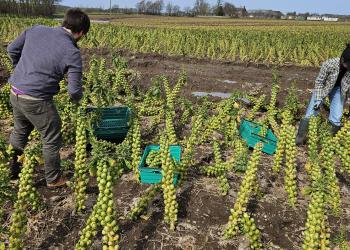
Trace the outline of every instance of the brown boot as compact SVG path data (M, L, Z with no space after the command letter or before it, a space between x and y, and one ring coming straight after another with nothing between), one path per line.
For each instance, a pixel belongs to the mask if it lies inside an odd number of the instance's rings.
M51 183L47 183L47 188L50 189L54 189L66 186L67 182L68 182L68 178L60 176L62 177L59 178L55 181Z

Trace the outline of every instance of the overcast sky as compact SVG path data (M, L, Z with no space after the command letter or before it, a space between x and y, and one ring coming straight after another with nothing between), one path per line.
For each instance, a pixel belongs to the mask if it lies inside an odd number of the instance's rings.
M246 6L247 9L268 9L279 10L283 12L290 12L288 11L319 13L343 14L350 15L350 0L244 0L229 0L228 2L232 3L236 6ZM61 4L70 6L79 7L99 7L108 8L109 6L110 0L62 0ZM134 7L139 0L112 0L112 5L116 4L122 7ZM171 2L178 5L182 7L192 7L195 1L196 0L171 0ZM211 4L215 4L218 0L207 0ZM169 2L170 0L164 0L165 3Z

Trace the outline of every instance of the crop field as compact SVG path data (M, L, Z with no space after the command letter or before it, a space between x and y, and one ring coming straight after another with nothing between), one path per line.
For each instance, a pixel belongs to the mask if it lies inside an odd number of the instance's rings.
M125 48L131 51L147 53L151 52L169 55L177 55L201 58L260 63L278 65L289 64L307 66L319 66L326 58L338 56L349 39L350 26L346 23L324 25L312 23L308 25L304 22L297 23L301 25L291 26L290 21L283 22L279 21L261 22L242 21L232 22L222 20L211 25L207 25L210 20L195 19L194 23L189 23L180 19L179 23L174 23L174 18L170 18L168 22L158 18L150 21L134 18L129 23L129 19L117 19L115 23L94 25L82 46L90 48L102 47L119 48ZM2 40L7 43L13 39L28 26L39 23L53 25L58 24L54 21L8 18L3 20L0 28Z
M296 147L295 140L298 124L303 115L321 63L328 58L338 56L350 38L350 26L345 23L326 24L304 22L199 18L164 18L120 15L109 20L108 24L93 24L89 34L80 43L84 65L84 96L80 106L71 102L67 90L66 78L60 82L60 92L54 99L62 121L62 134L64 143L61 153L63 171L72 177L68 187L52 191L46 188L39 132L32 131L24 154L19 159L23 164L19 181L10 181L8 164L13 152L8 143L13 124L12 109L9 101L10 87L7 80L13 68L4 48L22 31L35 24L58 25L57 21L45 19L0 18L0 221L0 249L264 249L329 249L350 250L350 131L349 104L345 109L342 128L333 138L330 134L327 119L329 101L325 102L321 116L311 118L306 146ZM99 129L107 107L116 107L123 112L123 126L112 131L118 135L103 137ZM260 143L249 145L242 135L249 121L254 123L255 137L261 139ZM154 168L158 168L159 183L145 184L144 174ZM158 145L157 149L144 154L150 145ZM268 143L272 148L273 153L265 148Z

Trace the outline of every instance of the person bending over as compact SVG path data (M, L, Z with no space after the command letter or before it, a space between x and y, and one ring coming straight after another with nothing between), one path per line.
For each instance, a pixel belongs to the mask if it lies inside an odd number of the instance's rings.
M49 27L41 25L34 26L26 30L6 48L14 66L14 70L9 80L11 87L10 100L13 108L14 128L10 137L10 145L14 148L15 152L11 165L12 178L17 179L21 169L20 163L17 162L17 157L22 154L28 141L28 136L35 127L40 134L42 139L46 181L49 188L64 186L68 180L62 174L59 151L62 145L61 130L61 120L54 103L53 98L59 91L59 83L67 72L68 91L73 102L79 102L83 95L82 78L82 59L77 43L82 37L88 33L90 26L90 18L82 11L76 8L67 10L62 25L58 27Z
M309 117L318 115L321 106L325 98L329 95L330 103L330 107L329 122L331 126L331 134L335 135L341 127L341 120L343 113L345 99L349 98L350 80L350 43L343 52L340 58L333 58L328 60L323 63L318 76L315 81L315 87L309 104L306 113L305 118L301 120L298 131L296 141L297 146L305 143L308 130L309 121Z

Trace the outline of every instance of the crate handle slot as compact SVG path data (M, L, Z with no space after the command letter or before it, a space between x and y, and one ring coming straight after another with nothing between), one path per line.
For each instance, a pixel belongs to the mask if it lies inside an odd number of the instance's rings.
M270 143L274 141L272 140L271 140L260 135L255 133L252 133L252 135L254 135L260 138L261 140L262 141L266 143Z
M153 170L152 173L161 174L161 171L159 170Z

